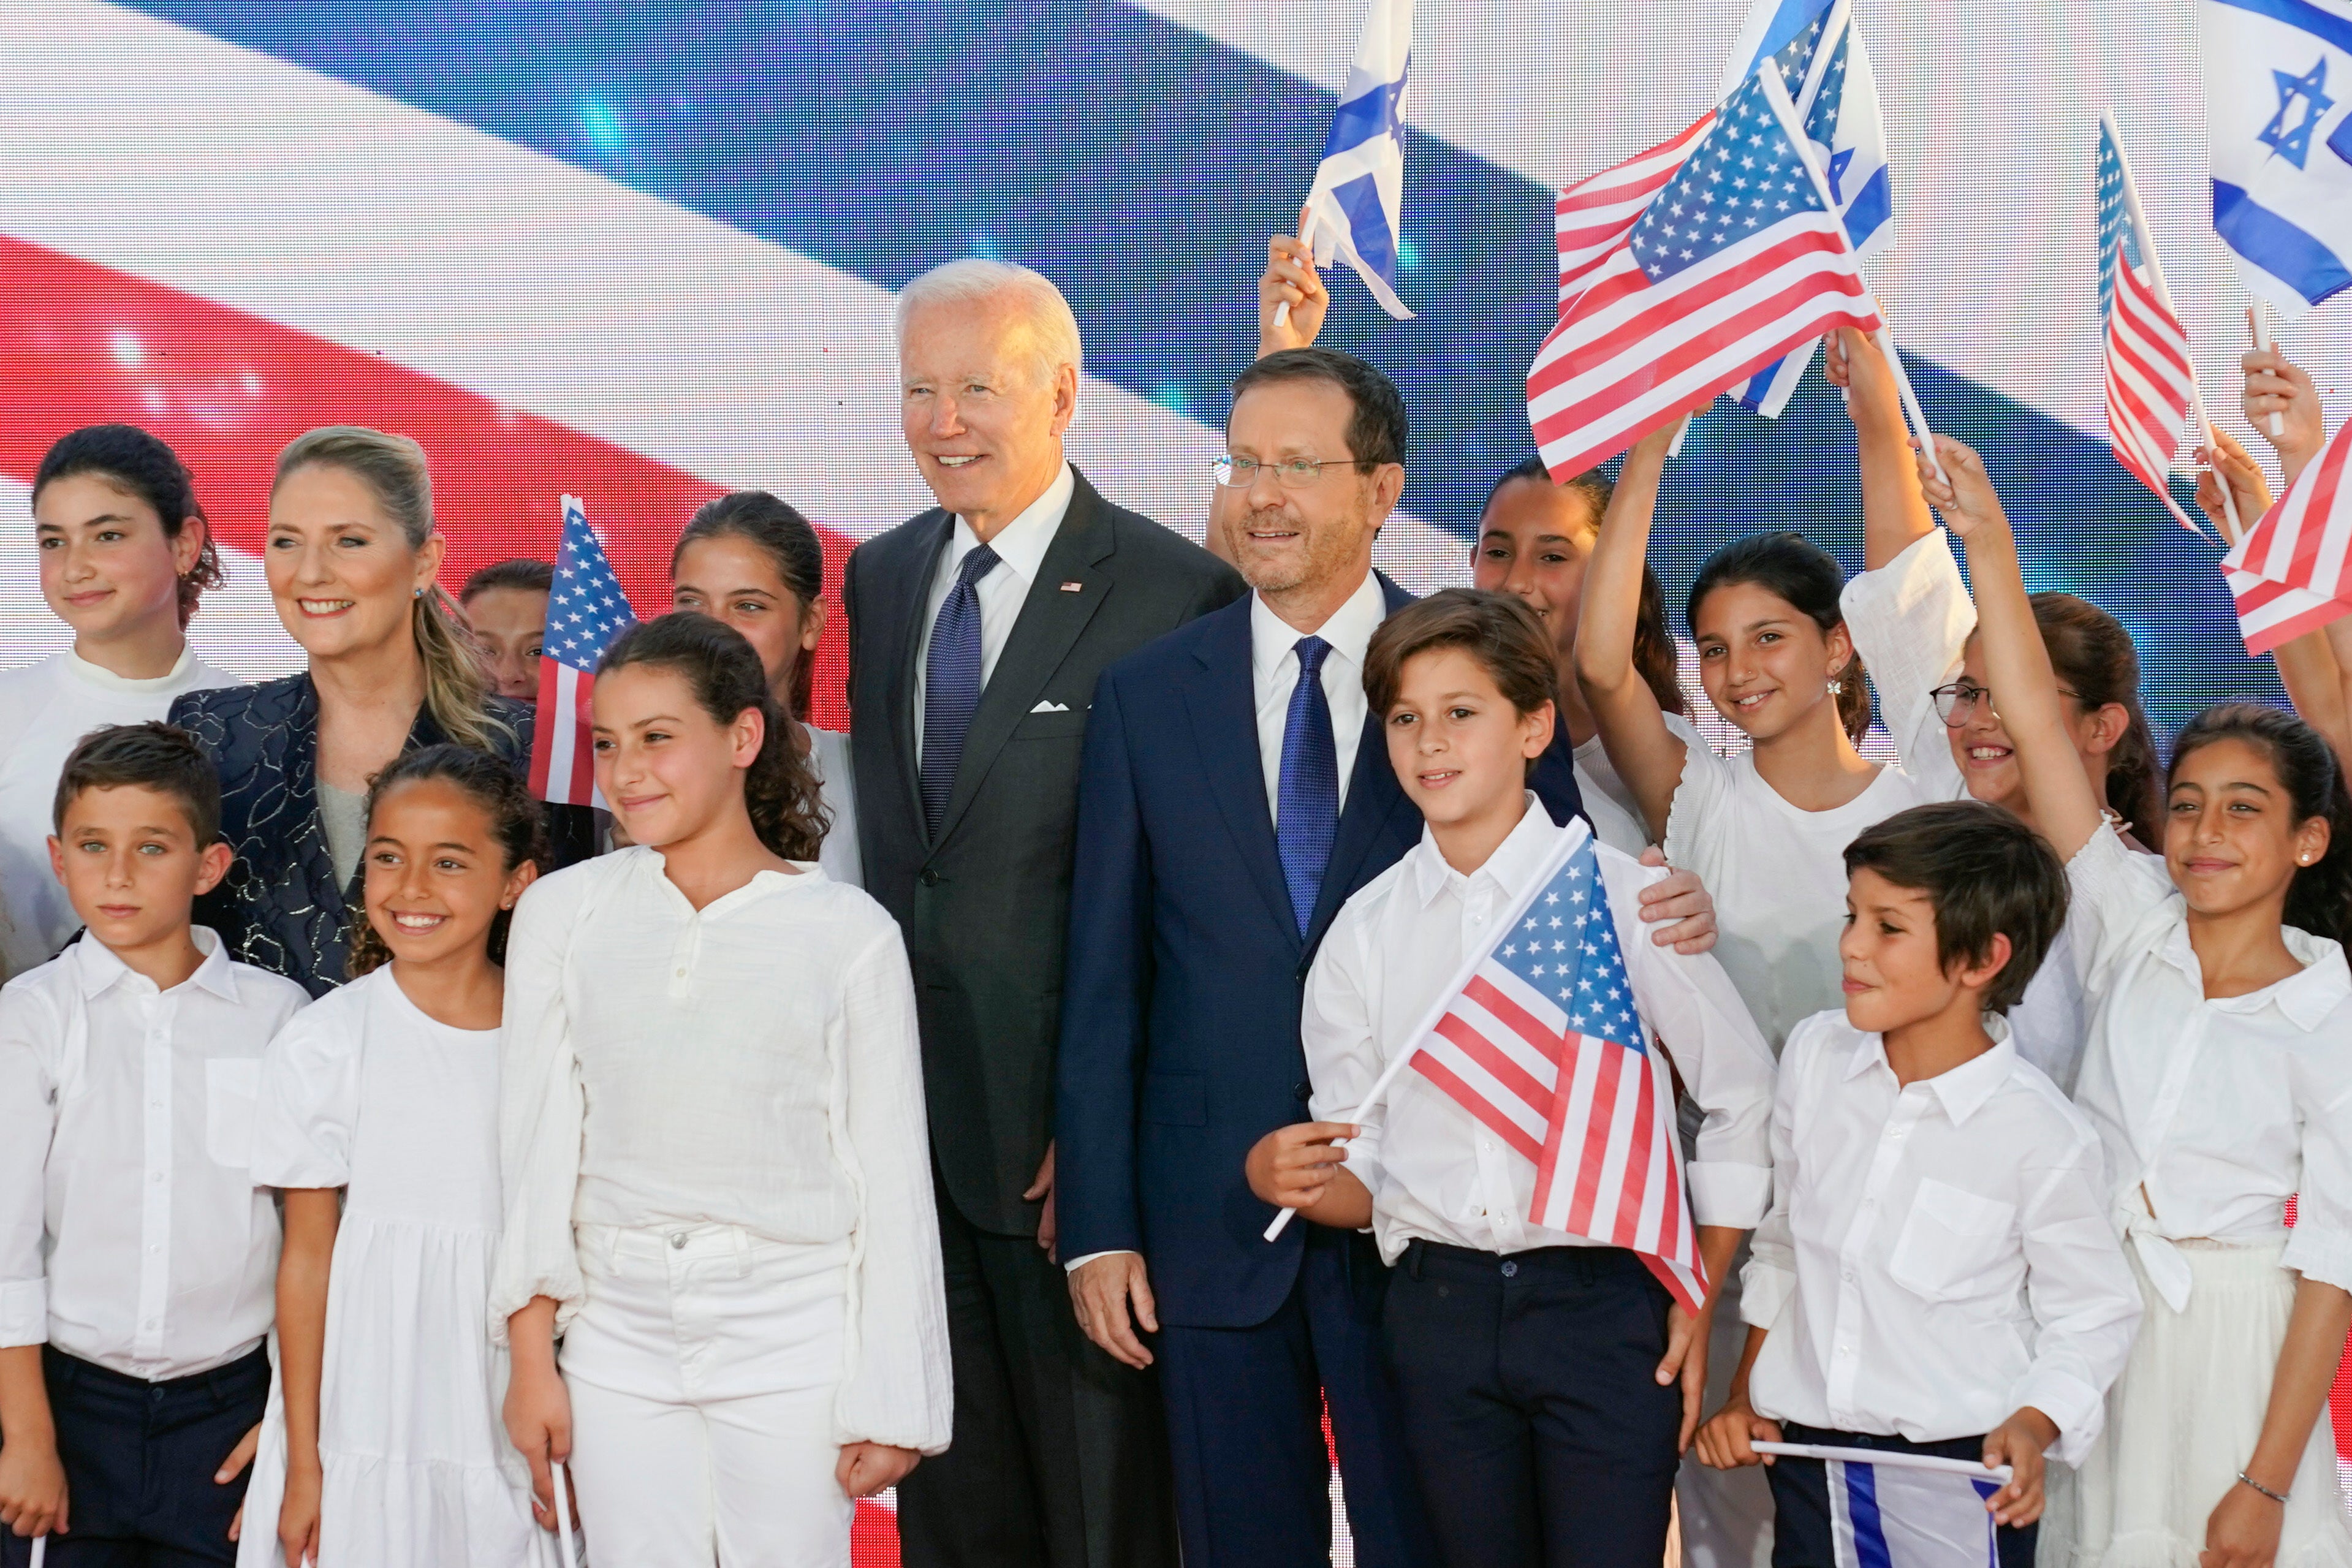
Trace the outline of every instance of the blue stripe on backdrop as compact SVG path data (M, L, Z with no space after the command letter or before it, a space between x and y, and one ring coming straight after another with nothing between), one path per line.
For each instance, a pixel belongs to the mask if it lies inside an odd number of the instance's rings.
M150 0L134 7L396 98L625 183L889 287L954 255L995 254L1036 265L1066 287L1087 325L1089 370L1194 419L1222 420L1227 382L1249 353L1255 279L1267 232L1290 224L1317 164L1336 95L1184 28L1108 0L967 4L684 1L657 7L605 0L484 5L446 0ZM1530 451L1522 397L1527 362L1557 315L1550 191L1438 140L1410 132L1402 279L1421 317L1392 324L1349 276L1326 340L1393 371L1416 423L1412 509L1466 538L1490 478ZM2156 722L2168 727L2222 695L2278 695L2270 669L2243 661L2211 546L2189 538L2115 464L2105 445L1972 382L1914 361L1923 401L1938 426L1982 444L2037 552L2034 586L2073 589L2113 610L2141 641ZM1754 528L1801 527L1859 567L1858 494L1846 424L1825 384L1812 376L1778 427L1725 407L1698 425L1666 488L1661 572L1677 594L1712 546Z

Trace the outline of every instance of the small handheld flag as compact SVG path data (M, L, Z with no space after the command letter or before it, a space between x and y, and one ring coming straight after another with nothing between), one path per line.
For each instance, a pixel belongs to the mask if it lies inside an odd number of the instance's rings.
M1371 0L1352 64L1331 124L1320 165L1302 213L1299 235L1321 266L1343 260L1353 268L1385 310L1397 320L1413 318L1396 292L1402 246L1401 215L1404 165L1402 127L1413 19L1412 0Z
M2160 499L2178 522L2194 532L2203 532L2170 495L2167 483L2185 418L2197 407L2200 427L2205 423L2185 329L2173 310L2114 120L2101 117L2096 173L2100 209L2101 286L2105 402L2112 448L2118 462Z
M1559 280L1559 308L1564 314L1613 254L1620 249L1658 191L1671 182L1695 147L1717 121L1712 110L1676 136L1619 164L1563 189L1556 200L1556 230Z
M2352 500L2346 485L2347 465L2352 466L2352 422L2347 422L2283 496L2236 543L2221 561L2249 654L2259 655L2352 612L2352 572L2347 572L2347 557L2352 550Z
M2247 292L2275 306L2290 319L2352 284L2352 22L2340 6L2273 0L2200 0L2215 231L2234 254Z
M597 662L613 640L636 621L578 497L562 497L563 528L543 637L540 695L536 707L530 786L534 794L551 804L607 806L595 787L589 701Z
M1754 1449L1783 1459L1819 1462L1825 1473L1835 1568L1999 1568L1997 1527L1987 1504L2011 1479L2011 1469L1932 1456L1869 1449L1759 1441Z

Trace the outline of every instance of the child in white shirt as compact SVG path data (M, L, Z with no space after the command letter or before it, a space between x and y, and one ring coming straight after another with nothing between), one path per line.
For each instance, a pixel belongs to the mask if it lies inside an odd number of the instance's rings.
M100 730L72 750L58 783L50 860L87 931L62 955L0 988L0 1563L22 1564L28 1537L54 1532L97 1560L226 1563L269 1379L266 1350L280 1226L268 1194L255 1191L248 1172L257 1072L268 1040L308 999L299 985L229 959L215 932L191 925L192 901L226 873L231 854L218 836L219 789L211 763L184 731L151 722Z
M2102 1155L2095 1132L2042 1072L2020 1058L2000 1014L2020 998L2065 919L2065 877L2049 848L2012 815L1951 801L1912 809L1867 830L1847 849L1850 917L1841 946L1847 1006L1800 1024L1783 1051L1773 1118L1774 1199L1742 1281L1749 1343L1728 1399L1698 1439L1701 1460L1725 1469L1758 1463L1755 1440L1895 1451L2011 1466L2013 1479L1989 1500L2003 1568L2033 1562L2045 1450L2075 1461L2100 1432L2103 1394L2123 1364L2139 1312L2137 1292L2107 1227ZM1773 1469L1776 1568L1833 1568L1832 1505L1821 1460L1780 1458Z
M203 591L223 581L216 550L185 466L161 439L130 425L99 425L73 431L53 444L36 472L32 498L39 582L47 607L74 632L73 645L33 665L0 673L0 970L19 974L54 956L79 924L49 867L45 831L61 765L78 740L100 726L164 719L173 700L184 692L236 684L194 656L184 632Z
M1678 1453L1695 1422L1705 1376L1706 1305L1669 1294L1669 1236L1718 1279L1743 1231L1764 1211L1770 1057L1714 960L1679 956L1643 940L1632 911L1651 873L1573 824L1556 828L1524 787L1528 768L1551 741L1553 661L1540 624L1521 601L1498 593L1449 589L1391 615L1368 648L1366 685L1402 786L1425 816L1423 844L1349 901L1325 939L1309 977L1302 1028L1317 1119L1270 1133L1248 1157L1253 1191L1319 1224L1370 1228L1392 1264L1383 1330L1423 1498L1449 1564L1655 1565L1663 1552ZM1506 1024L1523 1001L1558 1013L1526 1027L1610 1036L1589 1058L1622 1082L1640 1154L1618 1156L1654 1174L1634 1200L1544 1200L1545 1143L1573 1136L1575 1057L1548 1058L1565 1078L1512 1111L1474 1107L1445 1087L1446 1067L1408 1071L1352 1124L1335 1124L1401 1056L1422 1061L1429 1012L1461 988L1465 966L1490 955L1526 988L1561 986L1567 998L1484 1002ZM1683 1172L1671 1130L1675 1071L1706 1114L1696 1160ZM1661 1216L1650 1246L1612 1244L1626 1210ZM1528 1062L1493 1059L1494 1083L1532 1079ZM1581 1190L1571 1163L1552 1192Z

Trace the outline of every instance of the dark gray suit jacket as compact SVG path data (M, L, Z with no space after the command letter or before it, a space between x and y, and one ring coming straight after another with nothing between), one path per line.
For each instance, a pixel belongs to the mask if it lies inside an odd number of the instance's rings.
M916 671L929 586L955 519L936 507L861 545L851 554L841 591L849 623L849 694L859 836L866 885L901 925L916 985L933 1155L950 1197L974 1228L1003 1235L1034 1234L1041 1206L1022 1200L1052 1138L1054 1086L1081 745L1097 676L1108 664L1246 591L1234 570L1157 523L1108 504L1079 474L1074 496L974 714L938 841L926 834L916 758Z

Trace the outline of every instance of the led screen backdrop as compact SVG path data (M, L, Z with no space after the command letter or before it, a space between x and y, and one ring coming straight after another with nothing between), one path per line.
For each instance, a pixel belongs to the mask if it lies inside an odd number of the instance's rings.
M1075 0L949 5L721 0L460 5L423 0L11 0L0 26L0 664L33 660L64 641L35 593L24 482L56 434L102 418L149 424L189 458L231 556L233 584L194 622L205 656L257 677L295 667L255 561L273 453L307 426L352 421L413 433L433 454L452 581L489 559L553 549L561 492L583 496L641 612L664 602L668 543L695 504L729 487L771 487L825 525L839 553L928 502L896 432L889 291L935 262L975 253L1036 265L1068 292L1087 335L1087 365L1072 454L1107 495L1198 537L1230 378L1248 357L1265 235L1290 222L1311 175L1361 9L1353 0ZM2020 518L2034 587L2076 590L2118 613L2138 639L2159 728L2221 695L2278 694L2273 672L2242 655L2210 542L2184 533L2108 456L2099 405L2093 168L2098 109L2115 108L2216 410L2233 429L2241 298L2206 225L2201 110L2186 0L1863 1L1895 159L1897 249L1872 269L1935 425L1981 444ZM1417 590L1463 579L1473 517L1490 478L1529 452L1520 385L1554 310L1550 193L1687 124L1706 104L1743 0L1423 0L1414 55L1401 288L1419 319L1392 324L1344 277L1327 340L1387 367L1402 384L1415 430L1404 511L1383 538L1383 565ZM1673 603L1706 550L1743 531L1797 527L1859 565L1858 497L1842 410L1816 373L1778 426L1727 410L1701 421L1670 474L1658 538ZM2284 341L2332 389L2350 347L2342 304L2286 329ZM821 719L839 723L837 642L828 646Z

